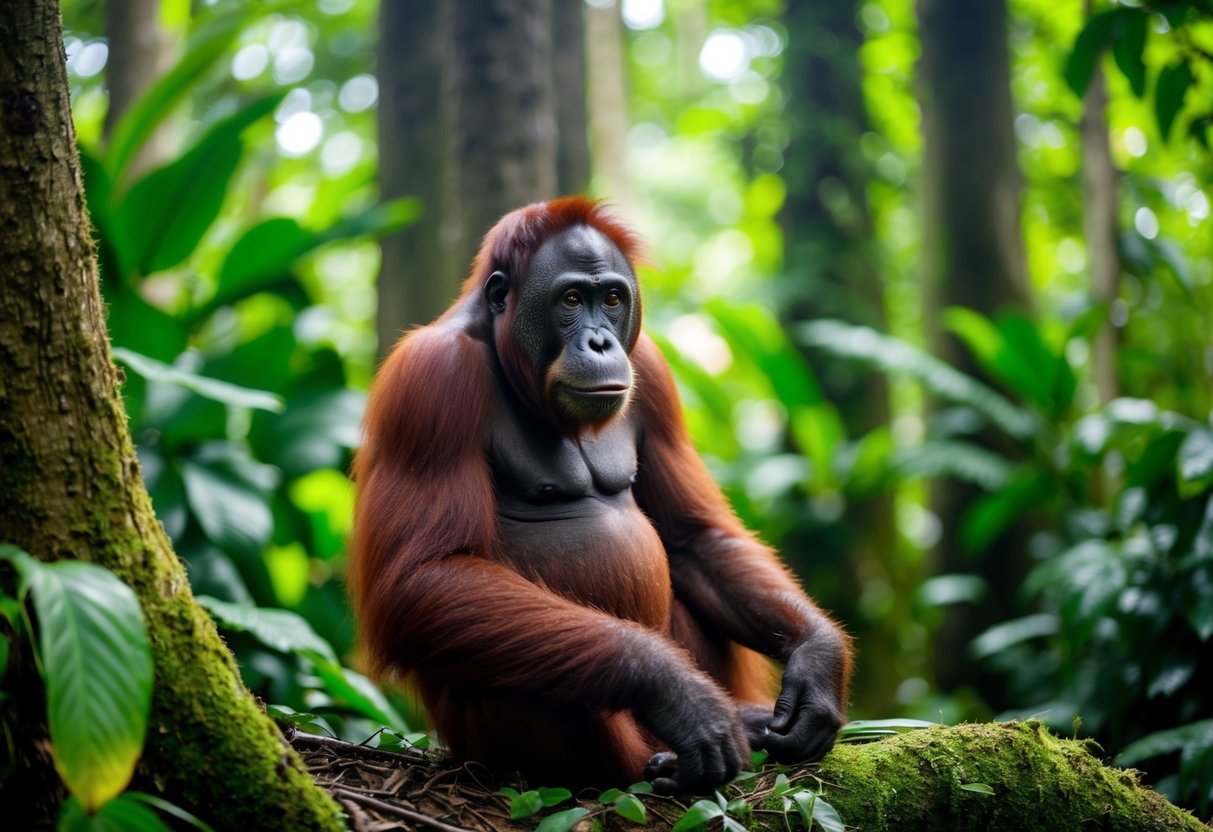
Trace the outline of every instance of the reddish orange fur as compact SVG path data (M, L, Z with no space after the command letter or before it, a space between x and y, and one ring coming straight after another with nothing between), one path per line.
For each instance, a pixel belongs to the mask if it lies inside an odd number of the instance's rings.
M485 281L494 270L525 277L532 254L547 238L580 223L601 230L633 263L640 249L637 239L593 201L573 198L528 206L505 216L486 236L460 298L441 319L404 337L384 362L373 384L353 473L358 492L348 577L362 641L372 672L424 670L419 687L439 731L455 753L503 767L541 768L545 759L563 759L562 744L587 742L575 756L585 760L586 771L564 771L571 783L635 778L656 743L629 716L644 667L656 660L683 663L686 652L738 700L769 703L774 679L770 662L753 651L791 649L806 633L798 631L772 633L773 642L742 645L702 629L676 598L668 629L663 633L568 600L523 577L501 556L494 489L485 449L495 378L492 334L476 323L475 313ZM818 621L830 626L771 551L743 528L690 444L670 370L651 340L642 335L630 349L636 380L632 404L644 427L635 497L667 544L676 597L680 583L708 581L761 603L714 608L711 613L742 630L761 631L769 609L771 622ZM516 387L542 405L542 381L515 343L497 340L496 354ZM687 560L704 538L725 542L730 556ZM602 710L595 720L573 715L587 701ZM844 691L850 668L849 650L840 672ZM516 759L496 759L506 747Z

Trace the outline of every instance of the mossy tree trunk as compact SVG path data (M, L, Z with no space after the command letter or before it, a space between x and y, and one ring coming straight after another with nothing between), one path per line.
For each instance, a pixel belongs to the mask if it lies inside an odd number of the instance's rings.
M205 612L194 603L184 571L154 513L140 474L120 396L121 373L112 365L74 138L58 5L54 0L21 0L0 13L0 495L0 540L16 544L42 559L79 558L110 568L136 591L143 606L154 651L156 671L152 714L139 777L142 789L158 791L221 829L340 829L343 824L338 808L317 788L240 680L234 663ZM45 796L21 791L23 783L47 781L14 774L0 788L0 805L12 807L46 806ZM43 707L35 696L15 703L17 729L36 737Z

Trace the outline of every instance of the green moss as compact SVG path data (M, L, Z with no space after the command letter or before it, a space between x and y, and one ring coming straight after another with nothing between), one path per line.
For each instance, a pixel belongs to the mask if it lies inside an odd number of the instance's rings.
M1090 754L1087 743L1056 738L1037 722L1019 723L970 725L914 731L872 744L839 746L823 762L819 776L826 784L826 799L838 810L846 824L871 832L898 830L998 832L1002 830L1121 830L1135 832L1206 829L1194 818L1140 783L1135 773L1109 768ZM992 797L960 788L971 783L985 783L995 791Z

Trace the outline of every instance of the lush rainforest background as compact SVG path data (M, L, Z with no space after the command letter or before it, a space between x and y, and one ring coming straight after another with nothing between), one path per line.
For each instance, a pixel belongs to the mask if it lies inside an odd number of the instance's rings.
M1205 0L918 0L522 0L507 2L65 0L63 13L77 131L116 359L125 367L127 412L156 510L238 658L245 680L281 720L361 742L386 724L378 743L423 742L424 715L400 692L378 688L361 675L343 579L353 496L346 474L375 362L403 330L434 318L454 296L480 236L499 215L521 203L581 191L609 200L650 244L642 271L646 324L674 367L697 446L747 524L780 550L814 595L858 640L852 718L914 717L943 722L1037 715L1061 732L1097 739L1109 758L1144 769L1160 791L1207 817L1213 797L1213 228L1213 4Z

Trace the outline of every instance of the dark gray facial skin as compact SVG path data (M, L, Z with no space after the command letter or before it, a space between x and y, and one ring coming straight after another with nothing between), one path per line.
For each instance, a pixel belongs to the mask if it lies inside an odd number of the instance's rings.
M585 226L575 226L552 237L537 250L521 288L496 272L485 287L494 310L504 310L504 295L510 291L519 291L510 324L512 337L534 365L560 418L578 424L601 424L623 410L632 388L632 370L628 355L638 333L639 303L637 280L626 258L603 233Z

